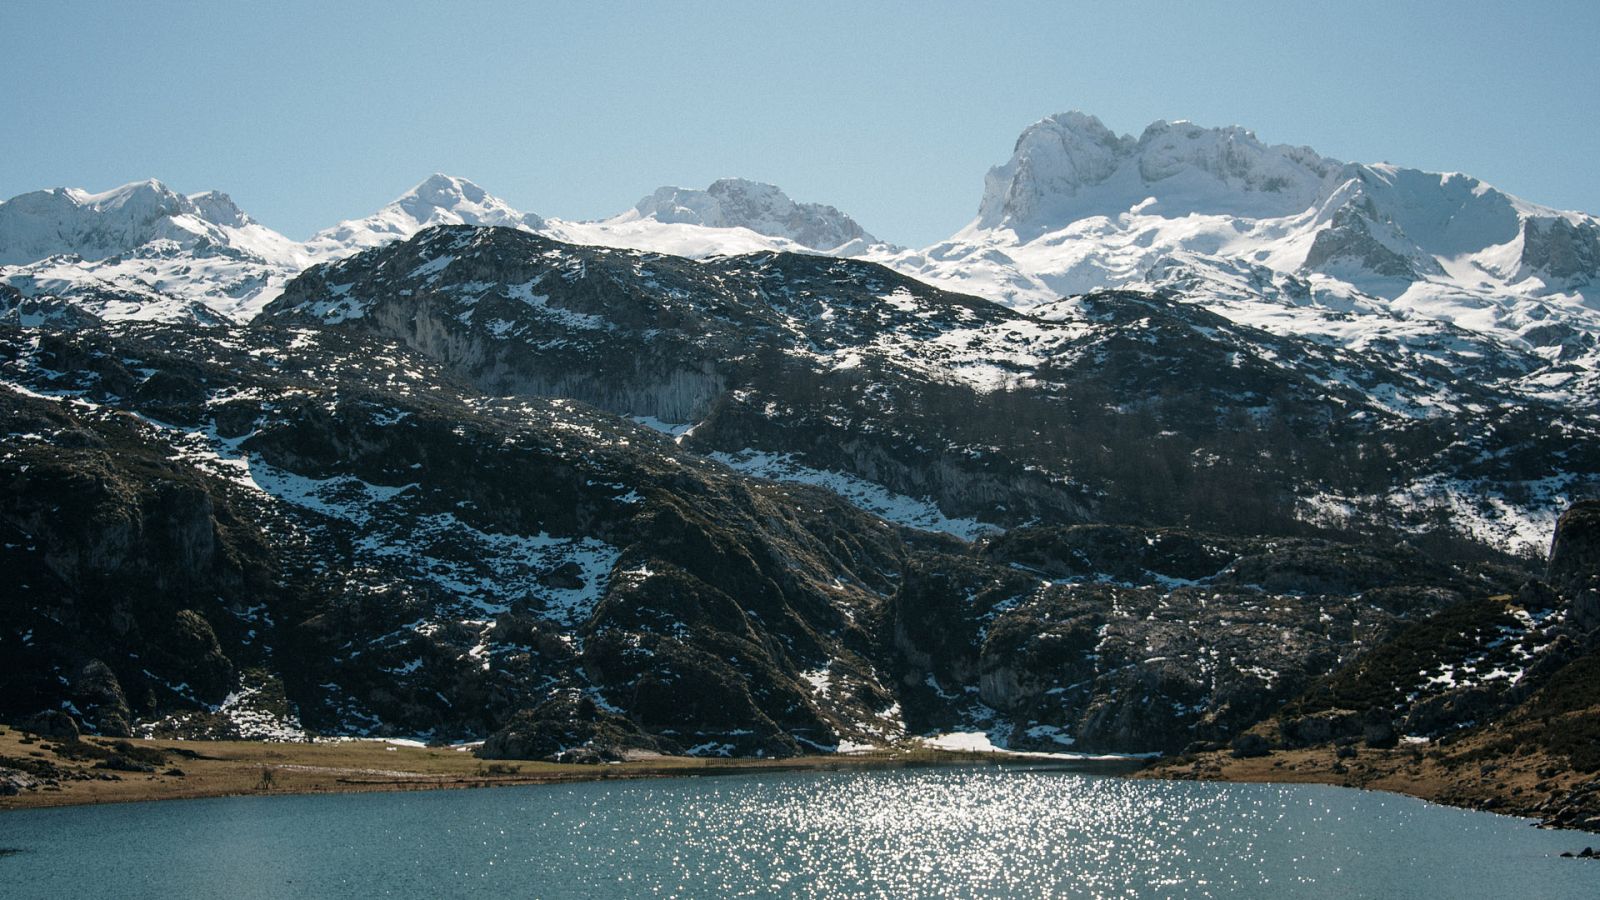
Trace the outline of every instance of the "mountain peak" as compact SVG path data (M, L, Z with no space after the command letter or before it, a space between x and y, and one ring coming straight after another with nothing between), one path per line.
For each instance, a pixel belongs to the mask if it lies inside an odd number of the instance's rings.
M830 251L853 241L876 243L875 239L850 217L833 206L815 203L797 203L775 185L742 178L720 178L703 190L686 189L673 186L662 187L638 202L632 211L619 218L649 219L668 224L690 224L716 228L744 228L762 235L784 238L814 249Z
M462 202L481 203L489 196L485 190L468 179L436 172L428 177L401 196L401 201L413 198L438 206L446 206Z
M1325 179L1342 165L1307 148L1265 145L1250 130L1237 126L1208 128L1185 120L1159 120L1146 127L1139 138L1114 133L1093 115L1075 111L1051 116L1027 127L1019 138L1010 161L988 172L977 226L1037 233L1093 216L1114 217L1153 198L1156 203L1143 208L1169 218L1198 212L1256 217L1290 215L1307 209L1319 195Z
M1127 141L1127 137L1119 136L1105 125L1097 116L1078 110L1069 111L1047 117L1026 129L1018 142L1020 146L1031 134L1042 132L1067 133L1080 135L1090 140L1114 147Z
M68 198L79 207L99 213L111 212L125 208L134 209L154 215L175 215L190 211L186 206L186 199L169 188L161 181L151 178L127 183L100 193L92 193L79 189L65 189L55 193Z
M215 224L237 228L255 224L253 220L240 209L228 194L213 190L190 195L187 198L194 206L201 217Z
M437 225L466 225L516 228L531 231L542 229L546 223L538 215L521 212L468 179L441 173L434 173L373 214L364 218L344 221L311 237L306 246L315 259L331 259L400 239L408 238L422 229Z
M214 245L231 245L233 235L228 229L249 221L225 195L196 195L198 199L183 196L156 179L144 179L96 193L74 187L27 193L0 204L0 264L22 264L60 255L74 255L93 261L130 252L154 240L169 240L188 247L201 238Z
M468 179L435 172L397 199L393 203L423 227L435 224L465 224L536 228L543 224L538 217L524 214Z

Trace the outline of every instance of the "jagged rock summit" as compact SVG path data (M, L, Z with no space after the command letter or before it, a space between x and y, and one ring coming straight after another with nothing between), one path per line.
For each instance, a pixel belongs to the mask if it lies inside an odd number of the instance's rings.
M1096 117L1075 111L1047 117L1023 130L1008 161L988 172L976 219L950 240L898 260L900 269L1022 306L1092 289L1156 280L1171 271L1173 258L1204 260L1213 270L1255 265L1346 299L1361 294L1422 304L1431 295L1493 292L1528 297L1572 297L1594 309L1600 299L1600 221L1586 214L1555 210L1516 198L1461 173L1434 173L1391 165L1340 162L1306 147L1266 144L1248 129L1156 121L1137 136L1115 134Z
M1028 127L1019 138L1010 161L989 171L977 221L980 228L1011 228L1022 234L1035 234L1095 216L1114 217L1138 206L1146 213L1175 218L1195 213L1264 217L1296 214L1313 204L1325 181L1341 164L1318 155L1308 147L1266 146L1251 132L1238 126L1206 129L1187 121L1153 123L1137 138L1115 134L1096 117L1075 111L1049 117Z

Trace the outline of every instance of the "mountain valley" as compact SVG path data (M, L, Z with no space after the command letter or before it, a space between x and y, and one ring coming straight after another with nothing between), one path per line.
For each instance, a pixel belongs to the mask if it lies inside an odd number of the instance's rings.
M603 762L644 754L787 757L978 733L995 746L1031 752L1165 754L1203 774L1210 761L1398 747L1561 773L1519 809L1564 825L1600 825L1600 795L1573 787L1594 773L1600 548L1600 224L1513 198L1468 177L1339 162L1232 130L1160 122L1133 139L1074 112L1029 127L1010 161L990 172L976 221L938 246L914 251L879 241L841 211L741 179L656 191L613 219L579 223L521 212L463 179L436 174L382 210L296 242L265 229L218 192L185 196L151 180L104 193L45 190L0 203L0 556L12 578L0 616L0 720L124 737L285 740L352 735L477 744L483 758Z

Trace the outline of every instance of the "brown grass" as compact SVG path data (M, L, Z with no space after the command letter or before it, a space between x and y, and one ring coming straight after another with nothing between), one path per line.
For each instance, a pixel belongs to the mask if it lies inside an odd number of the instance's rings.
M445 748L416 748L366 741L315 743L271 743L236 741L127 740L142 759L156 750L167 758L153 773L93 769L101 751L115 752L116 740L90 737L78 748L45 739L25 744L27 736L11 728L0 729L0 766L9 758L35 759L87 780L57 777L58 785L0 798L0 810L69 805L225 796L442 789L722 774L759 771L863 769L968 764L1039 764L1038 759L990 753L967 753L914 747L848 755L811 756L783 759L713 759L655 756L608 765L577 765L530 761L480 760L468 752ZM170 767L184 774L164 774Z
M1497 748L1504 735L1492 729L1443 748L1426 747L1387 749L1355 747L1355 757L1339 758L1333 746L1275 751L1263 757L1235 759L1226 750L1163 760L1138 773L1136 777L1256 783L1314 783L1392 792L1449 805L1543 819L1551 813L1554 805L1591 779L1567 765L1566 760L1544 752L1503 753Z

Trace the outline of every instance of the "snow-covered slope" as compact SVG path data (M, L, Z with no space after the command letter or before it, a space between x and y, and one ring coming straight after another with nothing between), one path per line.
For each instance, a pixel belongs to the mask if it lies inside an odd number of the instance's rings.
M662 253L696 259L771 251L813 253L817 251L789 239L760 233L745 227L713 227L687 222L664 222L649 218L628 218L625 214L612 219L586 222L549 219L542 233L553 238L575 244Z
M1580 387L1593 394L1600 354L1600 222L1588 215L1558 211L1520 200L1468 176L1425 172L1383 164L1347 164L1321 156L1308 148L1266 144L1244 129L1157 122L1137 137L1115 135L1094 117L1075 112L1049 117L1024 131L1010 160L988 174L977 218L950 239L919 251L864 255L931 283L1025 307L1107 286L1174 291L1238 321L1285 333L1316 334L1338 343L1379 340L1449 324L1540 355L1556 366L1575 366L1558 379L1563 390Z
M901 249L877 240L846 214L832 206L815 203L797 203L776 185L735 178L715 180L705 191L664 186L638 202L633 209L607 219L588 222L549 220L543 233L573 243L665 253L698 259L765 251L805 252L855 258L868 253L891 254Z
M776 186L742 179L728 178L715 181L705 190L692 190L675 187L662 187L636 204L635 208L611 220L618 223L648 219L663 223L685 223L717 228L746 228L759 234L783 238L816 250L834 250L856 241L871 245L878 241L848 216L834 207L815 203L796 203Z
M311 261L299 244L247 217L226 194L214 191L184 197L156 180L131 183L99 194L64 188L23 194L0 204L0 279L28 296L51 295L69 298L104 317L179 319L213 312L235 317L251 316Z

